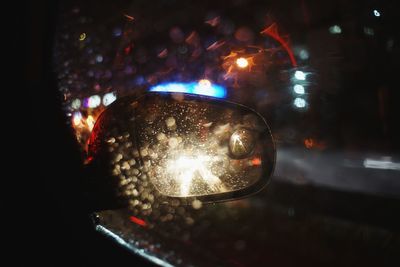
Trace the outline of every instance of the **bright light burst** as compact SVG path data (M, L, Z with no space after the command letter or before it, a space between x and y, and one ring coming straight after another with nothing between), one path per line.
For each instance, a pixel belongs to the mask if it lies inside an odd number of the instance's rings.
M198 151L194 153L190 153L190 152L168 160L166 166L166 171L168 176L173 177L180 187L179 191L181 196L186 196L191 195L191 187L196 185L194 179L200 179L207 184L210 188L214 188L214 190L222 186L221 180L217 176L212 173L211 168L216 156L207 155L199 151Z
M228 148L225 146L221 146L219 137L221 132L225 133L228 128L221 126L217 126L215 130L215 134L210 135L207 139L202 141L191 135L186 135L175 137L168 137L164 135L158 139L158 149L163 151L163 156L157 163L153 161L158 167L154 168L154 182L157 188L166 195L173 196L182 197L221 193L234 190L232 188L240 185L232 184L233 177L231 161L228 154ZM240 182L246 183L247 179Z
M198 85L201 87L207 88L211 87L211 82L209 80L205 79L201 79L200 81L199 79Z
M246 68L249 64L248 60L242 57L241 57L237 59L236 62L237 66L241 68Z

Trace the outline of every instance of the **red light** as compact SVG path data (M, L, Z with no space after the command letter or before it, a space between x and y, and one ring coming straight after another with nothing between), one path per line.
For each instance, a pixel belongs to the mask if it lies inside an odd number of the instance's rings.
M124 17L129 21L133 21L134 19L134 17L127 14L124 14Z
M86 165L90 163L93 159L93 158L94 157L90 156L85 160L84 164Z
M261 165L262 162L260 158L253 158L251 161L251 162L253 166L257 166Z
M132 222L139 225L144 227L148 225L147 224L145 221L134 216L130 216L129 218L131 222Z
M261 34L268 35L274 39L281 44L288 54L291 61L293 67L297 67L297 63L292 51L289 46L288 41L286 41L279 35L278 30L276 23L273 23L273 24L262 31L261 30Z

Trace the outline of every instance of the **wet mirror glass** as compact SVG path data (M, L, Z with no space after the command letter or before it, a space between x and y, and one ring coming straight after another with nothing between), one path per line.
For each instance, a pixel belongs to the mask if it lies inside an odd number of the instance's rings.
M260 190L268 181L274 167L275 157L275 148L269 128L265 120L256 112L244 106L214 98L178 93L149 93L139 98L128 97L118 101L102 114L94 128L89 151L94 155L107 154L103 158L108 160L110 165L109 173L123 186L122 194L137 194L139 188L160 194L165 197L183 198L194 197L212 200L230 199L251 194Z

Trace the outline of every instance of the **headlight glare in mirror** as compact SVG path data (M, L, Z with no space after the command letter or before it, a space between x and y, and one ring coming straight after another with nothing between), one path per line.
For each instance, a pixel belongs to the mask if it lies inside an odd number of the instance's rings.
M139 98L127 97L114 102L101 116L94 129L89 149L92 156L108 161L111 166L109 173L117 179L122 175L125 182L132 185L133 192L140 194L139 188L147 187L158 192L160 196L167 198L196 198L205 201L218 201L241 197L257 192L267 183L273 171L275 160L275 147L268 125L258 113L244 106L215 98L178 93L159 93L153 92Z

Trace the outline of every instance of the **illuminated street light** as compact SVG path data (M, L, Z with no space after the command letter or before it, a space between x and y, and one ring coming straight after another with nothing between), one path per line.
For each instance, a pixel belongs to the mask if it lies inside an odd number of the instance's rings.
M248 60L242 57L240 59L239 57L236 61L237 66L241 68L246 68L249 64Z

